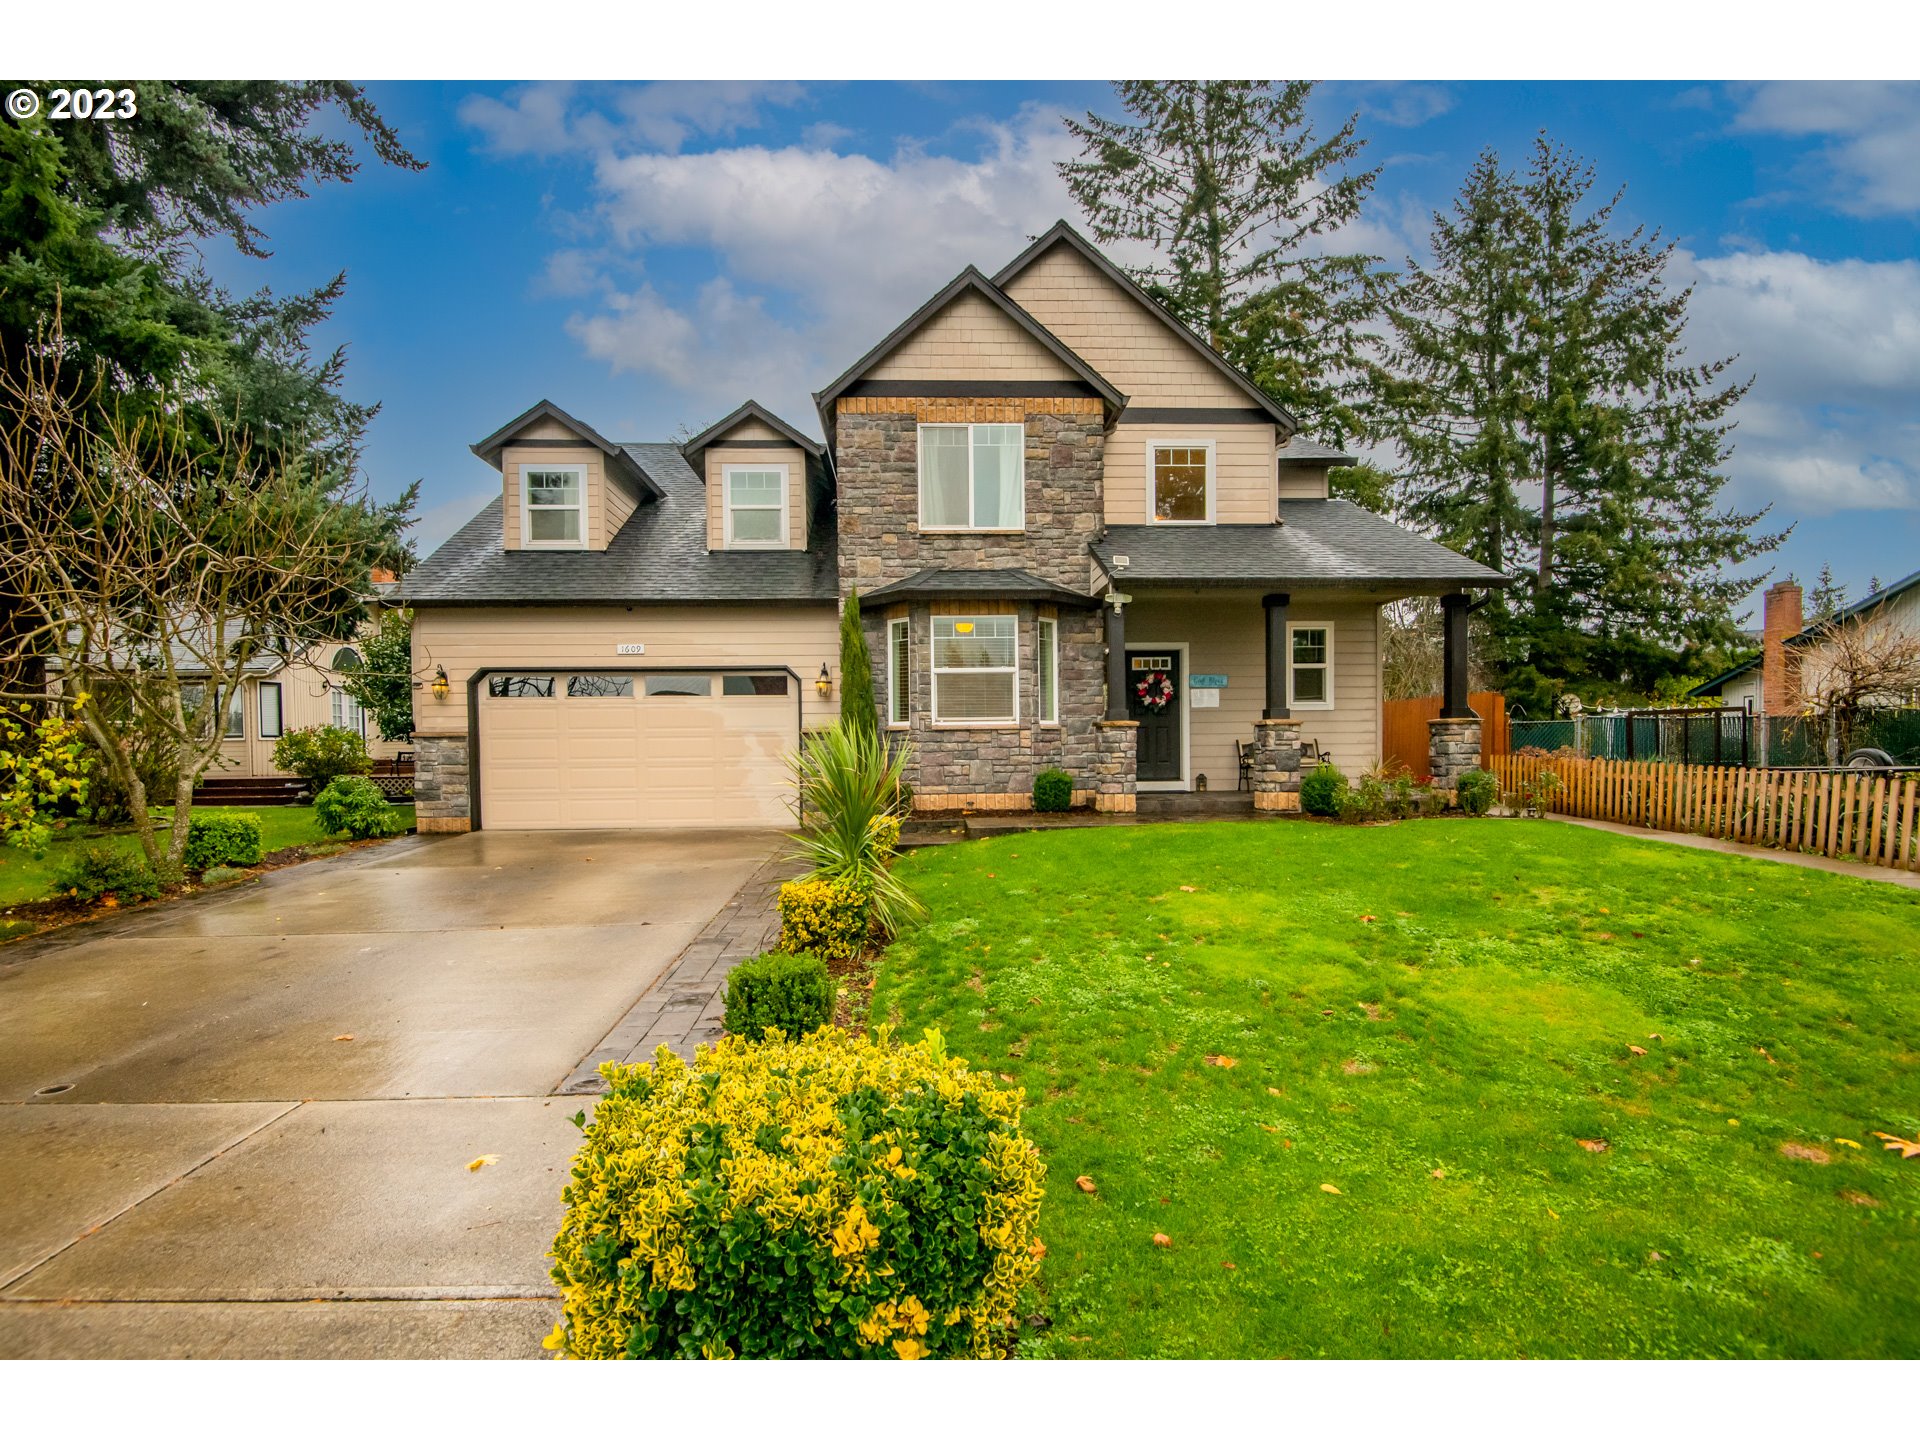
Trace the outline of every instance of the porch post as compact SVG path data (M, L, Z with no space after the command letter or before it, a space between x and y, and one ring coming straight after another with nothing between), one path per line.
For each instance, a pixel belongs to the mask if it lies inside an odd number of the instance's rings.
M1446 719L1466 719L1473 715L1468 702L1468 599L1465 593L1452 593L1441 596L1443 619L1443 703L1440 716Z
M1290 595L1282 593L1264 595L1262 602L1265 611L1266 631L1265 635L1266 685L1264 719L1285 719L1289 717L1287 676L1288 652L1286 629Z
M1124 606L1114 602L1110 594L1105 614L1106 666L1106 719L1110 721L1125 721L1128 717L1127 705Z

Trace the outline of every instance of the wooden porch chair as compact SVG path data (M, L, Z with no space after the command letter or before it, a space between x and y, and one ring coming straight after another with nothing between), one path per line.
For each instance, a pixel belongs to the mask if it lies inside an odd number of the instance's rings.
M1251 788L1254 743L1250 740L1240 740L1235 742L1238 767L1238 782L1237 789L1246 789Z

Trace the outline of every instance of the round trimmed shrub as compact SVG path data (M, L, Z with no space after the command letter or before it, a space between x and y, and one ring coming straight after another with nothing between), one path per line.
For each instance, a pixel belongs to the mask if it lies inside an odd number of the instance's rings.
M779 950L795 954L814 954L829 962L853 960L865 947L872 922L871 892L852 881L806 877L782 884L778 900L781 923Z
M1313 815L1330 817L1342 814L1342 803L1348 788L1346 777L1335 765L1322 762L1301 781L1300 802L1303 811Z
M771 952L741 962L729 973L723 1022L728 1032L752 1040L760 1040L767 1029L776 1028L790 1038L799 1038L832 1021L837 989L824 960L815 955Z
M196 814L190 816L188 837L183 863L188 870L202 871L218 866L244 867L259 864L263 853L263 832L260 816L250 813L226 814Z
M361 776L339 776L328 783L313 801L315 819L327 834L346 834L357 841L397 834L401 827L399 816L376 783Z
M1470 816L1483 816L1489 811L1500 791L1497 778L1485 770L1476 768L1465 772L1456 781L1455 793L1461 809Z
M1072 806L1072 776L1067 772L1054 767L1037 773L1033 784L1032 803L1035 812L1064 812Z
M730 1036L686 1065L663 1045L650 1065L601 1067L612 1088L595 1110L563 1196L568 1211L552 1248L564 1317L547 1344L578 1358L851 1358L992 1357L1008 1353L1019 1294L1038 1268L1037 1219L1045 1167L1020 1128L1021 1096L948 1054L937 1030L915 1045L895 1046L884 1028L869 1039L830 1027L802 1040L752 1043Z

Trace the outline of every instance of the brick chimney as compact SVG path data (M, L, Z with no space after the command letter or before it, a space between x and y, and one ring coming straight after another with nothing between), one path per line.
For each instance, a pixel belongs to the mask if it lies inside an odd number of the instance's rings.
M1763 598L1762 669L1762 705L1764 714L1771 716L1790 716L1798 713L1801 707L1797 660L1791 662L1784 641L1804 629L1802 589L1794 580L1781 580L1768 589Z

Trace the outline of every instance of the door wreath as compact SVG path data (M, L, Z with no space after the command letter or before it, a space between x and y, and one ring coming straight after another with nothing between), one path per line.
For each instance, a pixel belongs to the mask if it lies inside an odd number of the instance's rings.
M1162 711L1175 697L1175 690L1166 671L1154 671L1136 684L1136 693L1143 706L1150 711Z

